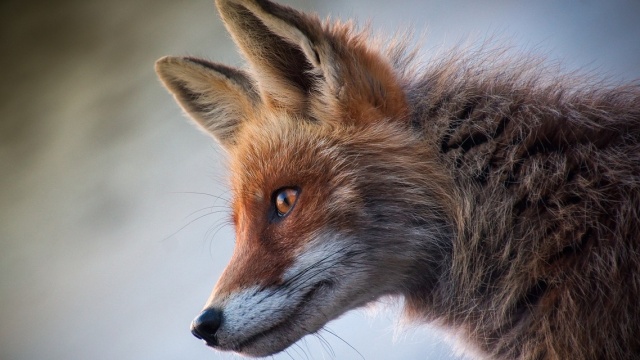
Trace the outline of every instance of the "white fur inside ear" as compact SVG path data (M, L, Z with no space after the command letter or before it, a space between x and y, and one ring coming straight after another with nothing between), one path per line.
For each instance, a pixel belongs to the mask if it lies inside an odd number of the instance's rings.
M253 91L250 79L240 70L198 59L174 57L164 57L156 62L156 71L164 85L174 96L177 102L202 130L214 137L223 147L228 148L234 143L235 134L249 113L254 112L258 102L258 95Z

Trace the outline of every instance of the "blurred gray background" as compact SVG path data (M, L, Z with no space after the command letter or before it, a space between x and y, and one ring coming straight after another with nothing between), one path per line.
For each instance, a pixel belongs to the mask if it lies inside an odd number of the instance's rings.
M233 359L235 355L214 353L189 334L189 323L202 307L233 249L233 232L227 224L225 159L218 147L186 121L177 106L155 78L153 62L165 54L201 56L238 66L243 65L217 16L211 0L174 1L162 0L90 0L24 1L4 0L0 5L1 72L0 165L0 360L80 359ZM370 19L374 29L390 33L412 26L417 34L427 33L423 54L427 57L467 39L491 38L523 50L547 55L550 61L561 61L568 71L586 68L620 82L640 78L640 3L636 0L599 1L589 0L546 1L299 1L286 1L300 9L341 18L357 17L363 23ZM301 345L273 359L446 359L454 357L445 332L431 327L397 327L397 310L354 311L328 325L342 340L326 332L321 333L332 349L310 336Z

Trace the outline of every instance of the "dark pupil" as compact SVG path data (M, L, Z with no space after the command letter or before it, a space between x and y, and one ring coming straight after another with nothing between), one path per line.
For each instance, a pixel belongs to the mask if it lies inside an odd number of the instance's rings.
M279 192L276 199L276 207L279 215L282 216L286 215L295 201L297 194L295 190L291 189L286 189Z
M280 202L284 205L288 207L289 205L290 207L290 203L289 199L288 194L285 194L285 192L282 192L280 195Z

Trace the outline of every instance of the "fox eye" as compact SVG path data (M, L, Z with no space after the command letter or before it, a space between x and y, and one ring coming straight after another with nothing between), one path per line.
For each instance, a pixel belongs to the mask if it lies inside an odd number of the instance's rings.
M275 206L277 213L278 217L283 217L287 215L291 210L296 203L299 192L299 190L295 188L284 188L277 191L274 198Z

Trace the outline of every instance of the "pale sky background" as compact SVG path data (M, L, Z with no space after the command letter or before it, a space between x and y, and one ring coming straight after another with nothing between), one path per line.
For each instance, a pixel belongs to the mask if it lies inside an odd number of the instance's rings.
M31 1L3 0L0 6L1 67L0 148L0 360L151 359L233 359L237 356L212 352L189 333L189 322L197 315L230 256L233 244L232 228L225 226L226 171L221 149L188 122L155 77L152 63L163 55L195 55L238 66L243 64L218 18L211 0L118 0L106 1L84 0ZM560 61L568 71L584 68L622 82L640 78L640 4L637 0L495 1L336 1L286 1L297 8L343 19L357 17L363 23L370 18L373 29L388 32L412 26L417 34L428 33L422 53L427 57L467 39L477 41L489 37L523 51L546 54L550 61ZM326 350L314 336L274 359L452 359L450 343L444 340L442 331L424 326L398 331L396 311L367 311L357 310L328 325L345 343L329 333L322 334L333 350Z

